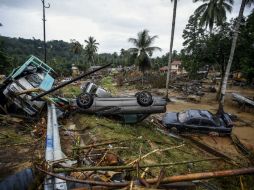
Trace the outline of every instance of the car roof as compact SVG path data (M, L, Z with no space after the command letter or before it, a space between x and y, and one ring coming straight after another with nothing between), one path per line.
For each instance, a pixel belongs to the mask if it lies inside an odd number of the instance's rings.
M193 118L200 118L209 119L209 120L213 118L213 116L209 111L205 110L198 110L190 109L192 110L188 110L188 114L190 119Z

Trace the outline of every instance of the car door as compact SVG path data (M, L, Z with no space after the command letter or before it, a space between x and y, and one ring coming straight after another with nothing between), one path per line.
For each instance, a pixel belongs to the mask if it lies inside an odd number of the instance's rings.
M206 119L202 119L200 122L200 131L206 132L217 131L217 128L216 130L217 126L211 121Z
M195 131L199 130L200 124L200 119L198 118L193 118L189 120L188 120L184 126L184 129L187 131Z

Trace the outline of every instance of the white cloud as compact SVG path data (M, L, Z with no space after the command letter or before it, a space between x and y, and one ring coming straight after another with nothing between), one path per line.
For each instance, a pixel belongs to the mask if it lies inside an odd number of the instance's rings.
M71 39L75 39L83 43L88 36L94 36L100 44L99 48L99 52L118 52L122 48L127 48L131 47L127 40L130 37L135 37L138 32L144 29L148 29L151 35L157 35L159 36L154 45L161 47L164 50L156 55L167 53L169 46L173 6L170 0L44 0L52 5L46 10L47 20L46 24L47 30L47 40L52 40L54 39L68 41ZM42 39L42 4L40 0L1 0L0 9L0 21L4 26L0 28L0 34L5 36L31 38L33 37ZM186 25L189 17L199 5L201 3L193 3L192 0L179 0L178 4L175 36L174 45L174 49L180 50L182 47L182 32ZM238 2L234 7L232 15L237 16L240 4Z

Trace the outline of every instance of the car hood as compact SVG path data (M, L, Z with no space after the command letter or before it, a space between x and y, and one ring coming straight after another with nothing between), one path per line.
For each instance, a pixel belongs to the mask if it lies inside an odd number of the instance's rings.
M177 115L177 112L168 112L163 116L162 120L163 124L180 123L178 121Z

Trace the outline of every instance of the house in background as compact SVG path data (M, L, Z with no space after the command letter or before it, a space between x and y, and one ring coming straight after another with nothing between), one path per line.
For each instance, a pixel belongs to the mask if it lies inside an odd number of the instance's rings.
M171 73L174 74L178 75L179 74L183 74L187 73L183 67L180 65L182 65L181 61L175 60L174 60L171 65ZM168 70L168 66L163 66L165 67L162 67L159 69L161 73L167 73Z
M78 77L76 76L80 75L80 71L79 71L78 67L73 64L72 65L72 69L71 67L72 71L72 77Z

